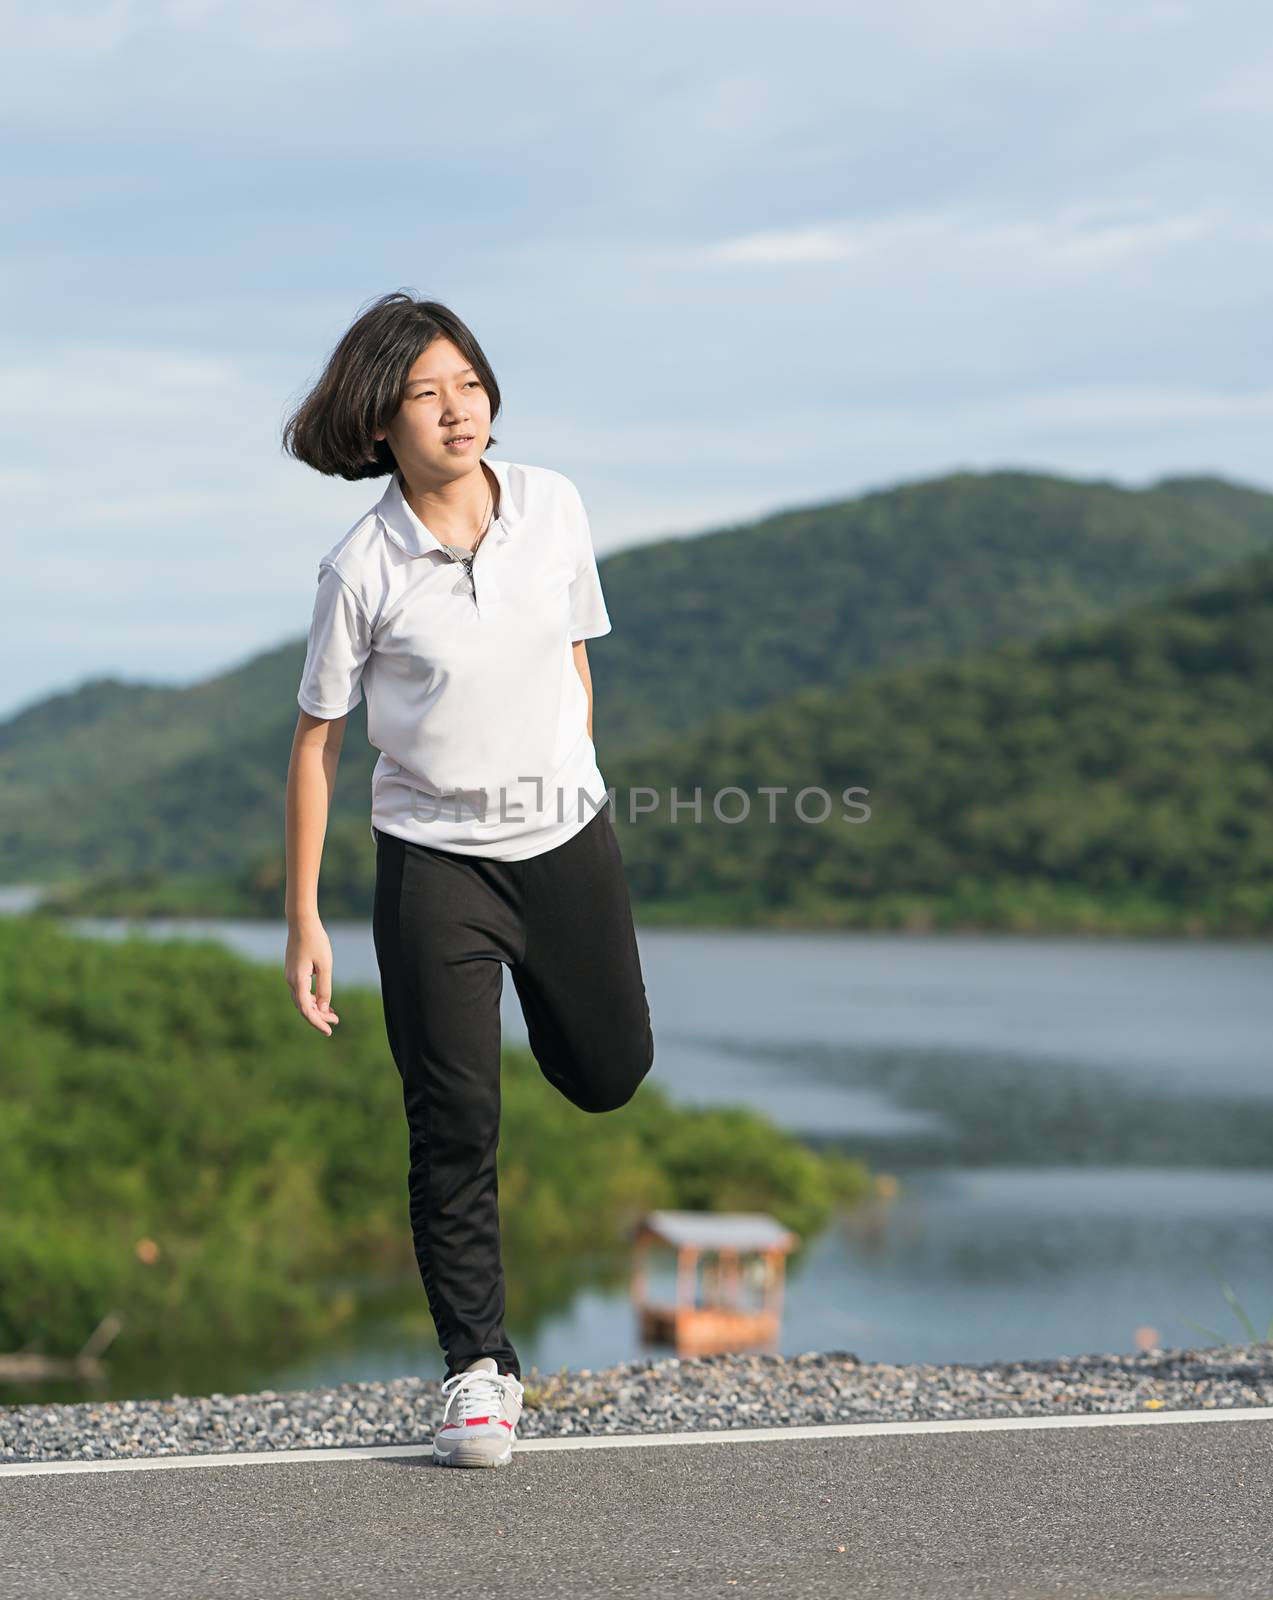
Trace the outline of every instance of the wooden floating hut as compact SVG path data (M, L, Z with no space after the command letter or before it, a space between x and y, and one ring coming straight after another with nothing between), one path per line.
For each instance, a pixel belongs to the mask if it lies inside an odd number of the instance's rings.
M776 1348L780 1325L786 1254L798 1245L798 1237L768 1214L669 1210L653 1210L640 1219L633 1230L632 1298L638 1309L640 1336L644 1342L674 1346L678 1356ZM676 1252L675 1297L673 1303L657 1303L648 1299L650 1251L660 1246Z

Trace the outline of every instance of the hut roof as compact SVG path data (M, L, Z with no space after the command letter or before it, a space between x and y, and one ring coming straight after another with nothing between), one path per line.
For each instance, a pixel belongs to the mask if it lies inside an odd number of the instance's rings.
M795 1235L773 1217L765 1213L717 1212L660 1209L647 1212L640 1221L635 1232L652 1234L674 1247L692 1247L705 1250L731 1249L736 1250L793 1249L798 1241Z

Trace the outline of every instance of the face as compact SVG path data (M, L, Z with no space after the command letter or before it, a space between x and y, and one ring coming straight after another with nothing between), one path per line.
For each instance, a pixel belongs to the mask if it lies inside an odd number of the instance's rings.
M440 337L432 342L412 364L399 411L388 427L377 431L376 439L387 439L401 467L410 477L429 480L455 478L476 467L490 436L490 400L486 388L459 348L449 339ZM446 441L464 433L472 436L468 445L449 445Z

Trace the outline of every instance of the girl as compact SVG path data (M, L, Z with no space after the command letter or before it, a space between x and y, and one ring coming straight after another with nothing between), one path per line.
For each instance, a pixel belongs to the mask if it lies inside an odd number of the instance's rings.
M523 1395L519 1358L505 1331L496 1167L499 1128L502 965L510 967L534 1056L547 1080L581 1109L600 1113L626 1104L653 1064L654 1041L623 866L592 738L592 693L585 641L611 631L582 500L572 480L551 468L484 459L501 396L489 362L466 325L443 305L398 292L378 298L344 333L313 389L284 425L283 448L319 472L351 480L389 477L382 496L320 560L287 787L287 981L300 1016L328 1037L340 1020L331 1007L332 949L317 912L320 861L346 716L366 695L368 740L379 750L372 781L371 831L376 853L373 929L389 1048L401 1076L408 1133L408 1199L415 1254L446 1363L445 1408L433 1442L434 1460L464 1467L509 1462Z

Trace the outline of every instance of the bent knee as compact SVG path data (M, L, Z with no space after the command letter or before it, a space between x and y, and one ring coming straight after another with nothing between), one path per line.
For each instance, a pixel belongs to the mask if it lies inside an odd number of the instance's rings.
M617 1087L608 1087L604 1089L591 1089L584 1093L573 1096L574 1102L581 1110L596 1114L600 1114L617 1110L631 1101L638 1085L634 1083L627 1083Z
M625 1063L617 1063L612 1059L608 1060L606 1073L590 1081L581 1092L572 1097L580 1108L595 1113L602 1113L619 1109L631 1101L641 1083L652 1068L654 1056L653 1034L648 1034L640 1049Z

